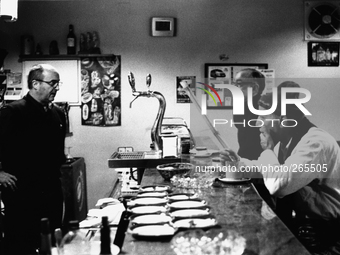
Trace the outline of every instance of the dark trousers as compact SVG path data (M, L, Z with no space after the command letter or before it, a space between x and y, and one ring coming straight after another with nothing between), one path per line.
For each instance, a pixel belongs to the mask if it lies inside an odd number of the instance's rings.
M45 185L38 190L37 187L27 190L18 190L14 192L6 191L3 196L5 207L4 232L4 248L5 254L36 254L36 250L40 247L40 231L41 233L40 223L42 218L48 218L50 223L50 228L52 235L55 228L61 228L62 224L63 206L63 197L60 182L49 185Z

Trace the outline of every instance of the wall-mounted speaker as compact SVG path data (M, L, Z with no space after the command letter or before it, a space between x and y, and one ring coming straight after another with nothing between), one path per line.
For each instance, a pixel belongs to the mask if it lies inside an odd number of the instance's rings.
M340 1L305 1L304 9L305 19L305 26L304 30L305 34L305 40L309 41L312 40L316 41L323 40L340 40Z

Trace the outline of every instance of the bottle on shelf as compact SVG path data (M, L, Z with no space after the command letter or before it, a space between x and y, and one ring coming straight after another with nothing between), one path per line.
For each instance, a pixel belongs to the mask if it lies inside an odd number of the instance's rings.
M52 55L59 55L59 53L58 42L56 40L52 40L50 43L49 48L49 54Z
M80 229L79 228L79 222L75 220L69 222L69 230L63 238L60 245L60 249L62 250L62 254L67 255L75 255L82 254L86 255L91 253L91 247L90 242L87 236L86 237L87 232Z
M79 39L79 52L77 53L81 54L85 54L87 51L86 35L83 33L81 33Z
M87 53L92 53L93 47L93 38L92 33L88 32L87 31L86 38L86 49Z
M110 234L111 232L107 216L103 216L102 219L102 223L100 231L100 243L101 241L100 250L100 254L103 255L107 255L111 254L111 239Z
M39 255L51 255L52 253L52 246L50 229L49 224L49 219L47 218L42 218L41 221L41 240L39 252Z
M35 55L43 55L41 45L38 43L36 46L36 50Z
M67 54L70 55L76 54L76 37L74 31L73 25L69 25L69 32L67 36Z
M92 53L95 54L100 54L101 52L99 45L99 37L97 32L95 30L92 34L93 46Z

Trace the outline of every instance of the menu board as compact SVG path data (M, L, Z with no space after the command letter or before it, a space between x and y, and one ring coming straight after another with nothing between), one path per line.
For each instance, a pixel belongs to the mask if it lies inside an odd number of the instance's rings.
M93 57L87 57L81 58L81 119L82 125L95 126L121 126L121 65L120 56L111 55L113 56Z

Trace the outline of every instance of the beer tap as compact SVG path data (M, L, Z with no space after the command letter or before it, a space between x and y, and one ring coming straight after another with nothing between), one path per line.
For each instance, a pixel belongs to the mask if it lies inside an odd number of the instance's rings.
M154 97L158 99L159 101L159 107L157 115L152 128L151 131L152 148L155 150L162 150L161 128L161 127L163 120L166 107L166 101L164 97L160 92L156 91L152 91L150 90L151 82L151 75L149 74L147 75L146 80L147 91L137 91L136 92L134 75L131 71L128 76L128 78L130 85L132 89L132 95L136 97L130 102L130 108L132 107L132 103L139 97L148 97L146 98Z
M136 92L135 84L135 80L134 76L132 72L130 72L128 76L128 79L133 92Z
M150 90L151 82L152 78L151 80L151 74L148 74L146 78L146 85L149 92Z

